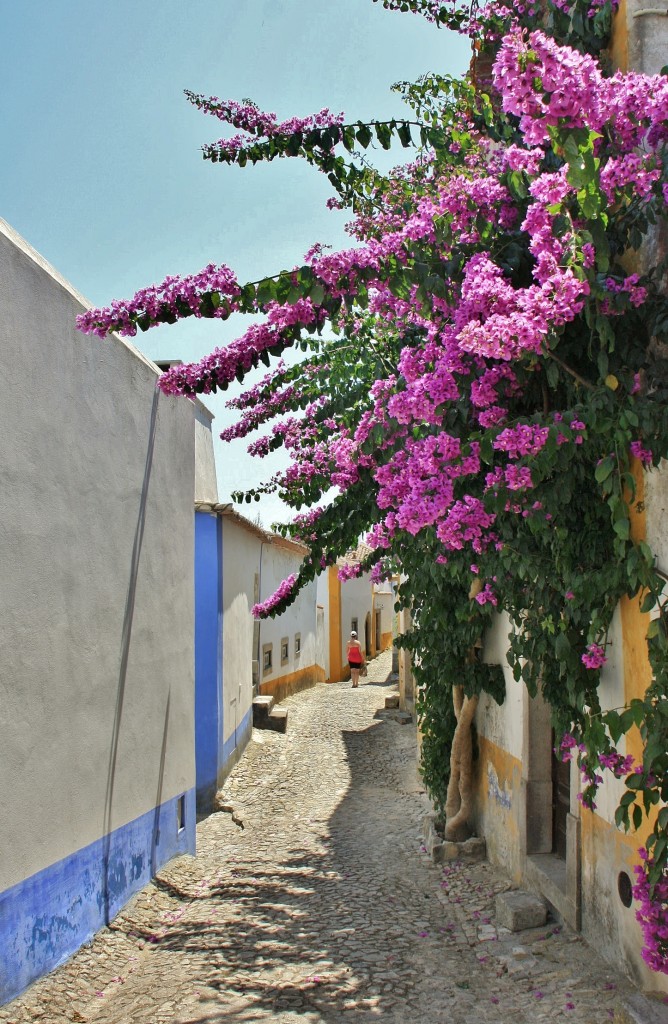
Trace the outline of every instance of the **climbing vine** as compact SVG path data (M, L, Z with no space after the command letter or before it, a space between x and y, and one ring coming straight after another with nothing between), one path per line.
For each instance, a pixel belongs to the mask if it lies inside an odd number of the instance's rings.
M242 165L299 156L326 175L334 190L330 205L350 209L352 248L331 253L316 244L298 267L242 285L228 267L211 265L195 276L169 279L80 318L80 328L103 337L112 329L127 334L192 316L225 319L239 312L265 314L235 342L196 363L173 368L159 380L164 393L178 395L223 390L263 362L271 371L231 403L240 419L223 437L237 440L269 425L248 449L260 458L281 446L292 456L289 468L239 499L251 501L274 489L297 513L282 529L309 545L305 563L255 613L279 614L305 584L366 535L374 551L364 566L376 578L400 572L399 603L412 609L413 628L401 641L413 656L419 688L424 778L438 807L447 805L448 755L462 703L484 692L503 700L503 678L478 657L480 638L495 611L506 610L513 624L508 657L516 678L549 700L565 756L577 755L583 775L583 802L592 807L605 769L626 780L616 819L620 827L649 830L637 879L647 963L668 973L668 635L663 573L647 543L631 536L638 467L650 470L668 455L668 305L661 257L639 264L638 248L664 226L668 199L668 78L610 71L605 58L614 8L611 0L559 0L538 4L465 6L440 0L382 0L385 7L410 12L472 36L475 54L470 74L462 82L437 74L397 86L410 112L405 118L365 124L328 111L283 121L251 104L186 93L196 108L237 131L203 148L205 160ZM599 684L613 612L624 595L652 614L647 640L654 680L644 697L614 711L600 706ZM410 160L385 176L373 168L363 151L394 146L410 151ZM615 748L636 727L644 746L643 763L632 762ZM302 354L288 364L280 358L288 348Z

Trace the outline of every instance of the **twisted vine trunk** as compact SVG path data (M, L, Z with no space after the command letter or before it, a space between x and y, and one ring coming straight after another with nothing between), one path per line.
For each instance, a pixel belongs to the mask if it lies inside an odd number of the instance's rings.
M469 822L471 811L473 784L473 758L472 725L479 699L478 694L471 697L465 696L463 685L454 685L453 690L453 700L455 715L457 722L452 742L450 764L451 769L445 808L446 817L445 840L457 842L467 839L472 831ZM482 589L483 583L479 577L475 577L472 581L468 597L471 602ZM476 651L473 647L468 653L467 660L470 663L476 659Z
M465 697L462 685L458 685L453 688L453 700L457 724L453 738L451 752L451 770L445 809L446 815L445 838L450 841L463 841L471 835L469 820L471 811L473 784L472 773L473 748L471 727L478 703L479 696Z

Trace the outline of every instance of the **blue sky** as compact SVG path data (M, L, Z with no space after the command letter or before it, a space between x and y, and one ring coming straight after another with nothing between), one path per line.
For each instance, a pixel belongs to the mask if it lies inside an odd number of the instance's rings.
M282 117L308 114L326 106L352 120L391 117L405 109L390 84L431 71L461 75L469 61L468 41L435 29L417 16L388 12L369 0L114 0L109 4L81 0L25 0L1 6L0 17L3 57L0 67L0 115L4 154L0 167L1 215L93 304L102 305L173 273L190 273L210 262L227 263L246 281L297 264L315 240L339 247L350 244L342 229L348 216L327 211L324 204L331 191L323 175L293 159L242 170L203 162L199 146L221 136L221 123L196 111L184 100L183 89L237 99L248 97ZM135 341L152 358L196 359L243 330L243 324L187 321L180 325L152 330ZM276 467L246 459L244 441L228 446L215 442L221 500L236 486L248 486ZM206 398L216 417L214 431L231 420L221 395ZM245 506L254 515L259 507L265 525L281 515L278 505Z

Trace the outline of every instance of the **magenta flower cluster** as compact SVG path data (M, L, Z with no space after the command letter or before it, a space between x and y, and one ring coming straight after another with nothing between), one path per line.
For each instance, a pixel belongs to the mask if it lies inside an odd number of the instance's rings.
M295 116L279 123L276 114L262 111L254 104L249 102L239 103L233 100L221 100L216 97L207 97L187 91L186 95L191 103L203 112L210 114L233 127L241 130L240 134L225 138L204 147L205 155L210 156L215 153L227 156L233 156L253 145L255 141L268 139L277 135L291 136L300 133L305 134L315 129L338 128L343 124L343 113L334 114L325 108L315 114L300 118Z
M581 657L581 660L587 669L597 670L603 667L607 660L604 649L601 645L594 643L590 643Z
M282 582L274 593L263 602L259 602L252 607L251 614L256 618L263 618L268 616L271 612L290 598L293 594L297 578L297 574L291 574Z
M643 847L639 852L643 863L634 867L635 881L633 888L633 897L639 904L636 910L636 917L641 927L643 935L643 944L642 957L651 969L664 974L668 974L668 873L664 873L654 885L650 883L649 874L653 866L653 860Z
M136 318L145 319L145 326L149 327L170 319L177 320L187 315L202 316L201 305L203 296L213 293L228 300L228 304L222 303L209 314L215 317L227 317L241 292L236 276L227 266L210 264L196 274L184 276L169 276L160 283L140 290L128 301L115 301L107 308L89 310L76 318L78 330L103 338L114 330L125 336L134 336L137 331Z

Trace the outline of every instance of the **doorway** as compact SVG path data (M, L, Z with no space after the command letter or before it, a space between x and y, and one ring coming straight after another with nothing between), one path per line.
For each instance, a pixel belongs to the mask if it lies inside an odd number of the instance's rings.
M567 825L571 798L570 787L571 767L570 762L564 762L555 755L555 737L553 731L551 760L552 770L552 851L554 855L565 861L567 856Z

